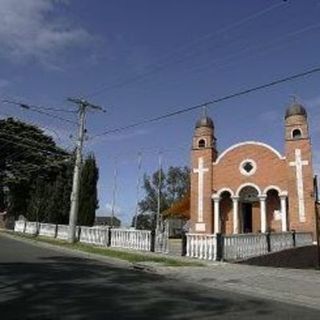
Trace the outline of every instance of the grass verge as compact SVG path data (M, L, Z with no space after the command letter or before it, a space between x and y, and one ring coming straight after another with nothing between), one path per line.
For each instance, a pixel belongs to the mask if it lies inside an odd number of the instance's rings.
M50 244L71 249L75 249L80 251L118 259L124 260L132 263L147 262L153 262L158 263L164 266L173 266L177 267L186 266L204 266L204 264L200 262L196 261L184 261L181 259L176 259L168 257L158 256L152 253L134 252L122 250L118 250L111 248L100 247L98 246L80 243L79 242L72 244L66 241L55 239L48 238L41 236L36 236L28 235L20 233L14 233L10 232L9 234L15 237L19 237L33 240Z

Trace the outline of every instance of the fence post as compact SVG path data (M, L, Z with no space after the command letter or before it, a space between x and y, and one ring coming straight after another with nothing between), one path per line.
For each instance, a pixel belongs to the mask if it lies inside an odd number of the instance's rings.
M80 241L80 236L81 238L82 229L80 225L79 230L77 234L78 234L77 240L76 238L76 241Z
M216 233L216 243L217 247L216 252L216 260L218 261L223 260L224 243L224 239L221 233Z
M266 234L267 249L267 253L268 251L270 254L271 250L271 235L269 230Z
M36 222L36 231L35 236L37 237L39 235L40 229L40 224L37 220Z
M155 252L155 246L156 234L156 230L153 228L151 231L151 246L150 250L151 252Z
M291 231L292 233L293 247L296 247L296 231L294 230Z
M181 254L183 257L186 256L187 252L187 237L185 232L182 232L182 247Z
M108 229L108 234L107 245L106 243L107 247L109 247L111 246L111 240L112 234L110 226Z

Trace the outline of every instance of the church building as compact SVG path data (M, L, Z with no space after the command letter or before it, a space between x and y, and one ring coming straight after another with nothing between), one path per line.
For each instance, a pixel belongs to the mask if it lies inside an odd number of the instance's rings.
M217 151L213 120L205 115L197 121L194 133L191 154L192 162L190 212L191 228L190 232L210 234L217 233L227 234L254 233L297 231L315 231L315 206L312 161L312 148L309 133L306 108L294 101L286 111L284 119L284 154L264 142L248 141L238 143L221 152Z

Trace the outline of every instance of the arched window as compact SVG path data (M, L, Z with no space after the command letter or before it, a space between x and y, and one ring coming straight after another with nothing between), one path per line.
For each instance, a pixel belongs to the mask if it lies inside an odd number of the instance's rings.
M300 129L294 129L292 132L292 138L294 139L298 139L302 137L302 133Z
M204 148L206 145L206 143L204 139L200 139L198 142L198 147L200 148Z

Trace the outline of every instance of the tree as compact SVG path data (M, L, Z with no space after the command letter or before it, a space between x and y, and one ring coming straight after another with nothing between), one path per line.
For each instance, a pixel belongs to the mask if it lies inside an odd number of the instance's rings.
M53 139L45 134L40 128L13 119L0 120L0 211L7 210L9 215L16 218L21 215L25 216L28 220L61 224L67 224L69 220L70 202L74 164L74 156L56 145ZM93 155L89 155L84 164L81 176L79 222L85 225L92 225L95 217L95 211L98 205L97 192L98 169Z
M56 145L52 138L44 134L42 130L36 127L11 118L0 120L0 137L1 147L0 162L1 176L0 180L2 193L5 188L7 191L4 196L4 202L9 215L16 217L20 215L25 215L29 212L31 217L37 216L36 212L31 213L28 209L31 197L36 198L32 191L35 190L38 177L42 176L49 181L54 181L58 173L61 169L61 164L71 156L68 153Z
M161 179L160 188L161 192L160 201L160 211L162 212L166 210L175 202L182 199L189 191L190 183L190 173L188 167L170 167L166 173L162 169L161 174ZM140 228L139 221L139 216L142 214L146 215L150 221L150 226L154 224L153 218L157 212L158 206L159 173L159 169L150 176L144 174L144 179L143 188L145 192L145 196L143 200L139 202L139 208L138 223L137 227ZM143 217L144 223L147 218Z
M85 161L82 169L81 176L80 190L79 199L79 206L78 223L79 225L92 226L94 222L96 209L98 208L97 189L97 184L99 175L98 170L95 158L91 153Z
M4 211L6 207L5 203L5 199L4 182L4 163L2 159L0 159L0 212L2 212Z
M136 223L137 229L144 230L151 230L152 226L152 214L145 213L141 213L137 215L137 225ZM132 226L135 226L135 222L136 216L134 216L132 222Z

